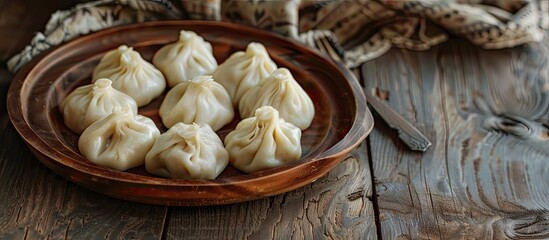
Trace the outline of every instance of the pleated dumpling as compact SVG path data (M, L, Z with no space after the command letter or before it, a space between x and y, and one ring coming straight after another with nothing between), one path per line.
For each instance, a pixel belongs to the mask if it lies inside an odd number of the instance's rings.
M64 122L67 127L75 133L80 134L90 125L108 115L110 115L115 107L128 107L133 114L137 114L138 110L137 103L129 96L113 88L111 79L102 78L97 80L92 84L79 87L68 95L64 99L59 106L59 110L63 116Z
M195 33L196 32L180 30L179 40L174 43L166 45L156 52L153 58L153 64L161 70L167 78L169 86L172 87L179 83L200 75L205 75L212 74L218 66L217 62L213 55L211 44Z
M298 127L302 130L306 129L310 126L315 114L315 110L312 100L304 90L293 77L289 70L285 68L279 68L268 78L258 86L246 92L239 103L239 111L242 118L248 117L252 116L257 108L264 106L272 106L280 112L280 117Z
M272 107L268 106L264 106L255 111L255 116L243 120L237 125L236 129L229 133L224 140L225 145L228 152L231 165L242 171L249 173L279 166L299 159L302 151L300 142L301 138L301 133L300 129L279 117L278 111Z
M143 59L139 53L133 50L133 48L122 45L116 49L108 52L103 56L100 62L94 70L92 78L95 81L100 78L110 78L113 82L113 87L118 90L125 93L134 99L140 107L148 104L155 98L161 95L166 87L166 82L162 73L151 64Z
M152 148L147 154L145 164L147 171L152 174L168 178L206 180L213 180L224 170L227 165L229 160L229 156L223 145L222 141L212 129L207 125L177 123L166 132L157 138Z
M180 83L173 88L168 92L161 105L159 110L159 114L165 126L169 128L179 122L188 123L209 124L214 131L218 130L228 123L231 122L234 116L234 110L228 93L221 85L213 80L212 76L198 76L191 80Z
M140 115L135 115L129 108L121 107L116 107L110 115L90 125L81 135L78 142L78 147L82 155L92 162L99 165L122 171L144 164L146 155L153 145L156 139L160 134L159 130L151 119Z
M277 69L276 64L271 59L263 44L253 42L248 45L246 51L240 51L233 54L222 64L218 68L213 75L215 80L223 85L227 90L232 99L234 105L238 107L238 103L245 92L251 88L258 85L263 80L271 75L271 73Z

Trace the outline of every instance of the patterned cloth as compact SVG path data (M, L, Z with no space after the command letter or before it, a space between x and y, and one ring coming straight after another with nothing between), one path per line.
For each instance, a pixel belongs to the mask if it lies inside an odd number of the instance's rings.
M425 50L447 40L449 33L464 38L483 48L494 49L511 47L530 42L541 41L546 33L545 29L549 28L549 0L312 0L270 0L182 0L178 1L158 0L101 0L80 4L69 10L59 11L53 14L43 33L37 33L29 45L20 53L11 58L8 63L9 70L14 72L42 51L81 35L118 25L164 19L197 19L234 22L261 28L281 34L315 47L314 41L319 36L330 36L348 67L356 67L387 52L392 46L414 50Z

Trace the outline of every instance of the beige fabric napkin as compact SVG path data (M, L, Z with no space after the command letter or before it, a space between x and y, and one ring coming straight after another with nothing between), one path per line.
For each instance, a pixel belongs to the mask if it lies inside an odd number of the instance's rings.
M12 57L8 62L9 71L15 72L24 64L43 51L81 35L118 25L156 20L175 19L199 19L234 22L257 27L281 34L315 47L314 41L317 36L330 36L348 67L356 67L387 52L392 46L414 50L425 50L446 40L450 34L464 38L481 47L492 49L512 47L529 42L541 41L547 32L543 29L549 28L549 0L357 0L279 0L264 1L254 0L182 0L178 1L156 0L101 0L79 4L70 10L60 10L53 14L44 31L37 33L28 46L20 53Z

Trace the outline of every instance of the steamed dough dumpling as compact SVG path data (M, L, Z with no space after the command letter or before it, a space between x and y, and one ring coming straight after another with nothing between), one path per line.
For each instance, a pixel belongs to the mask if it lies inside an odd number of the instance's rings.
M166 83L163 74L151 64L144 60L139 53L124 45L117 49L107 52L102 58L100 62L93 72L93 82L100 78L110 78L113 82L113 87L118 90L125 93L134 99L140 107L148 104L155 98L162 94L166 86Z
M259 84L263 80L271 75L272 72L276 70L277 66L271 59L263 44L253 42L248 45L246 51L240 51L233 54L222 64L218 68L213 75L215 80L223 85L227 90L235 106L238 106L238 103L245 92L251 88Z
M210 76L198 76L191 80L180 83L173 88L168 92L161 105L159 110L159 114L165 126L169 128L179 122L188 123L209 124L214 131L218 130L228 123L231 122L234 116L234 110L229 96L226 90Z
M78 142L78 147L82 155L95 164L122 171L144 164L146 155L153 145L156 139L160 134L159 130L151 119L140 115L136 115L128 108L120 107L116 107L111 114L100 120L90 125L81 135Z
M146 156L145 166L148 172L152 174L167 178L206 180L213 180L223 171L228 164L229 156L217 134L207 125L177 123L159 137L158 137L153 146Z
M79 87L68 95L64 99L59 106L59 109L63 116L64 122L67 127L75 133L80 134L90 125L108 115L110 115L115 107L128 107L133 114L137 114L138 110L137 103L129 96L113 88L111 79L102 78L97 80L92 84Z
M279 68L268 78L260 83L260 85L247 91L239 102L239 111L242 118L249 117L253 115L256 109L263 106L271 106L280 112L280 117L298 127L302 130L306 129L310 126L315 114L315 111L313 103L309 96L293 77L289 70L285 68Z
M179 37L179 39L176 43L169 44L163 47L154 55L153 64L164 73L168 81L169 86L172 87L181 82L191 79L196 76L212 74L218 66L212 52L212 46L201 37L194 32L181 30Z
M249 173L280 166L299 159L302 151L300 141L301 137L301 133L300 129L279 117L278 111L270 106L265 106L255 110L255 116L243 120L237 125L236 129L229 133L224 140L225 145L228 152L231 165L240 170Z

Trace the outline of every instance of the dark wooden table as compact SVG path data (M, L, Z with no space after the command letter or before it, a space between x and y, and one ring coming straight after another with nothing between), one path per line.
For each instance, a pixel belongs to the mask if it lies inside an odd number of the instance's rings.
M542 43L495 51L482 50L462 40L454 39L426 52L414 52L396 49L364 65L367 74L366 89L378 88L381 92L388 91L386 102L432 139L433 145L426 153L412 152L398 140L397 135L376 116L376 126L368 139L350 154L348 158L322 178L311 184L291 192L255 201L231 205L207 207L169 207L141 204L109 198L76 185L50 171L32 155L9 121L6 111L6 93L12 76L5 69L5 61L30 41L34 31L42 30L51 12L74 5L74 1L48 1L48 5L25 1L0 1L0 187L0 239L60 239L64 238L83 239L93 238L198 239L226 238L235 239L323 239L327 238L366 239L484 239L488 238L535 239L549 238L549 39Z

